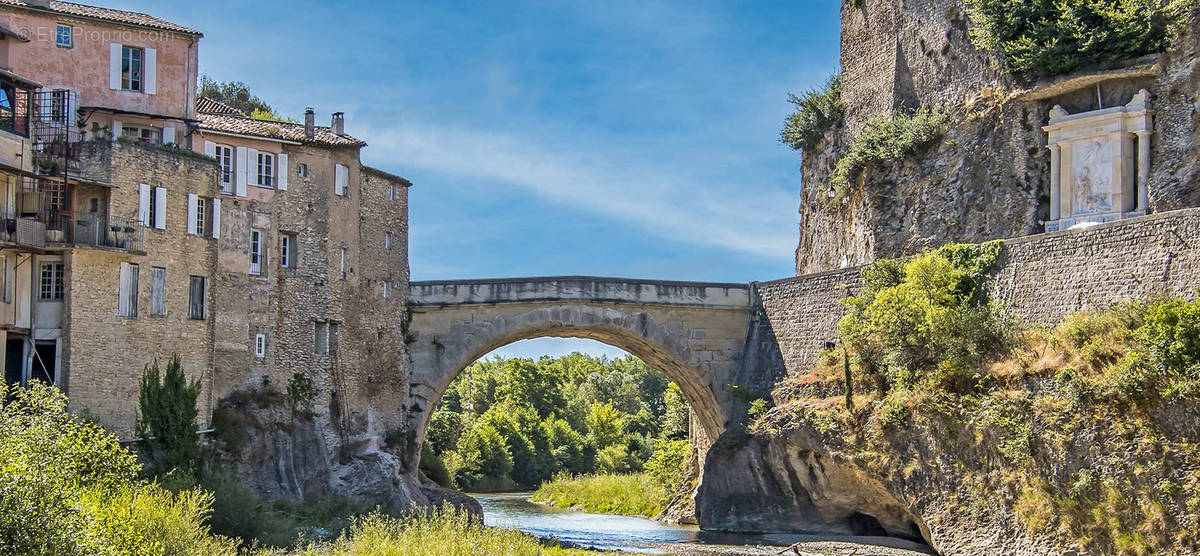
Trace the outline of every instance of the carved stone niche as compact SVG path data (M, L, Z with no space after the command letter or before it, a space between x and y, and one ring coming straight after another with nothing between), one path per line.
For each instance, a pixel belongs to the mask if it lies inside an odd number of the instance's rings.
M1150 166L1150 142L1152 131L1153 112L1150 108L1150 93L1142 88L1127 105L1074 114L1070 114L1057 104L1050 112L1049 124L1043 128L1049 134L1048 144L1051 154L1050 220L1043 223L1047 232L1059 231L1083 224L1105 222L1140 216L1146 214L1148 198L1147 188Z

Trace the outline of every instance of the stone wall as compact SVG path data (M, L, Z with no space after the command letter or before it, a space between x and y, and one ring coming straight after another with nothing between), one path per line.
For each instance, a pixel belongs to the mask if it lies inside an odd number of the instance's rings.
M1109 305L1125 299L1144 299L1161 293L1194 298L1200 285L1200 207L1161 213L1145 217L1097 225L1090 228L1027 236L1005 241L1004 254L991 279L992 297L1009 305L1027 322L1053 325L1072 312ZM834 339L842 308L838 301L848 293L853 295L861 285L858 267L754 284L760 302L752 318L751 337L759 337L757 353L747 356L747 367L765 376L800 372L815 363L824 341Z
M215 163L205 158L130 143L92 144L111 165L108 171L113 188L109 194L109 215L125 221L136 221L139 183L167 188L166 229L142 228L145 239L144 252L104 248L78 248L64 250L67 286L64 298L62 382L75 410L81 410L124 438L131 436L136 418L139 379L144 366L158 359L164 369L168 358L179 354L186 375L202 384L199 406L202 427L207 425L212 406L213 287L210 280L217 253L215 239L187 234L187 193L211 198L216 195ZM122 261L138 265L137 317L118 317L119 268ZM205 320L190 319L188 313L190 276L210 277L206 303L208 311ZM151 267L166 268L166 316L150 315Z
M1200 64L1196 57L1196 36L1200 29L1200 6L1174 47L1161 57L1132 61L1130 68L1094 75L1059 76L1034 83L1020 83L999 72L1000 61L970 45L962 0L864 0L862 9L843 3L842 97L847 106L846 125L829 133L823 145L802 154L801 232L796 255L797 275L863 264L878 258L895 257L954 242L974 242L1039 233L1049 216L1050 157L1044 130L1050 109L1056 104L1073 113L1126 104L1139 89L1148 88L1155 117L1149 188L1152 212L1200 205L1196 120L1200 111ZM943 137L935 145L896 164L879 164L865 170L843 201L830 203L825 194L834 164L869 120L894 115L899 107L943 106L951 113Z

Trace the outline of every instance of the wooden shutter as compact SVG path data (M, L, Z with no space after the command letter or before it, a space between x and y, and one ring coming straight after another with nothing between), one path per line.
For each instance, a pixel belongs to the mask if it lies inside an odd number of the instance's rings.
M150 314L153 316L161 316L166 315L166 269L159 267L152 267L151 272L151 276L152 280L150 298Z
M121 262L119 270L119 281L118 304L119 315L126 317L137 317L138 269L138 265L125 262Z
M122 45L119 43L110 43L110 89L120 90L122 86Z
M151 95L156 94L156 49L150 48L144 49L143 66L143 92Z
M115 141L121 136L122 132L122 123L116 119L111 121L110 129L112 136L112 140Z
M170 126L165 126L162 131L162 141L164 145L174 144L176 143L175 134L175 128Z
M209 141L204 141L204 152L207 156L216 158L216 143Z
M212 230L211 237L218 240L220 236L221 218L221 200L215 197L212 201Z
M279 190L287 190L289 173L288 160L288 153L281 153L277 155L277 165L276 172L277 186Z
M348 167L341 164L335 164L335 193L338 195L346 195L346 191L348 186Z
M148 226L150 217L149 210L151 187L149 184L139 184L138 205L138 223L144 226Z
M154 189L155 199L155 227L158 229L166 229L165 222L165 217L167 205L167 190L163 187L158 187Z
M248 161L247 172L247 184L259 184L259 171L258 167L259 161L259 152L257 149L247 148L247 157Z
M197 223L197 212L199 201L199 197L195 194L189 193L187 199L187 234L195 234Z
M236 196L244 197L247 193L247 185L249 174L249 165L247 147L238 146L236 150L236 166L234 176Z
M189 318L196 319L205 319L205 277L201 276L191 276L189 286Z

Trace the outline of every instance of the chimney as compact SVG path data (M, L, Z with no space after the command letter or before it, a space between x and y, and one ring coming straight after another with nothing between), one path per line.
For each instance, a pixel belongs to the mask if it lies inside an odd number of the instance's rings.
M315 136L315 115L313 107L307 107L305 113L305 137L312 140Z
M49 0L26 0L25 2L28 6L37 8L46 9L50 9L50 4Z
M332 114L331 131L335 134L341 136L345 135L344 126L344 112L335 112Z

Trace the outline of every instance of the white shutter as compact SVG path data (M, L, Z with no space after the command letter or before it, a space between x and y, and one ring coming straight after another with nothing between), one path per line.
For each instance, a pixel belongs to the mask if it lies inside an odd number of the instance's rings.
M115 141L121 136L122 132L122 125L120 121L116 120L112 120L110 128L112 136L112 140Z
M146 227L149 223L149 209L151 190L151 186L148 184L139 184L138 205L138 223Z
M199 200L196 194L188 193L187 234L195 234L196 227L197 223L196 216Z
M236 195L242 197L246 196L247 191L246 186L248 178L248 164L247 147L238 146L236 150L236 166L234 178Z
M110 43L110 88L120 90L122 85L122 45L119 43Z
M165 216L167 204L167 190L163 187L159 187L154 189L155 199L155 227L158 229L165 229Z
M220 235L221 221L221 200L215 197L212 201L212 238L219 239Z
M338 195L346 195L346 191L348 186L348 167L341 164L336 164L335 169L335 193Z
M204 141L204 152L207 156L216 158L216 144L210 141Z
M258 167L259 152L257 149L247 148L247 158L248 162L247 167L247 183L256 185L259 183L258 176L259 176Z
M143 74L143 89L146 94L156 94L156 49L150 48L144 49Z
M175 127L165 126L162 131L162 141L164 145L174 144L176 143L175 136Z
M287 153L280 153L277 157L277 166L276 170L277 188L280 190L287 190L288 180L289 175L288 158Z

